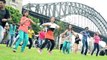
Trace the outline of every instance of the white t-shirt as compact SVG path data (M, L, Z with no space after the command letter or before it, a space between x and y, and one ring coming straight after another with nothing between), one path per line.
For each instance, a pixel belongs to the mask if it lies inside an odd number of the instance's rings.
M59 28L59 25L58 25L54 23L48 22L49 23L45 23L41 25L47 24L45 25L51 25L48 27L53 28Z

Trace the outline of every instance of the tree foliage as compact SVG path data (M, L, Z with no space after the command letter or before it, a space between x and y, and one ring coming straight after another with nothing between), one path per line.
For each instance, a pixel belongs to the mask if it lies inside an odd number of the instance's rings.
M10 13L12 20L10 22L18 23L19 22L22 15L20 14L19 10L15 9L10 6L6 6L6 9L8 9Z

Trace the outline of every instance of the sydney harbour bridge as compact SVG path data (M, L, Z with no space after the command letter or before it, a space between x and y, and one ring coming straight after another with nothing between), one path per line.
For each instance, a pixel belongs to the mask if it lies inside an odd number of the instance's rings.
M58 2L56 3L30 3L26 5L23 6L23 10L28 10L30 11L30 15L34 16L36 18L40 19L40 22L43 23L48 21L50 17L54 16L57 20L60 20L64 22L68 19L63 20L61 20L61 19L70 15L72 16L73 15L81 16L87 18L83 24L89 20L90 22L91 20L91 24L92 22L96 28L97 29L93 28L90 24L87 25L90 25L89 28L92 28L90 31L92 34L97 31L95 31L96 29L100 32L101 36L102 36L106 42L107 37L107 22L102 16L99 12L98 13L96 9L95 11L95 9L83 4L75 2ZM83 27L80 26L81 24L77 26L74 24L72 25L76 26L75 30L77 31L75 32L79 32L84 29L83 28ZM73 24L71 23L72 21L72 19L69 19L70 20L66 22L69 24ZM83 22L82 20L77 23L76 24L82 23ZM86 26L85 24L84 26Z

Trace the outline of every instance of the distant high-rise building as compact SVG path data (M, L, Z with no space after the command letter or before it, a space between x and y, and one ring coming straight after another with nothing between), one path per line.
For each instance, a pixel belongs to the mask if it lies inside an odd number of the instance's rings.
M21 13L22 9L22 0L6 0L6 5L12 6L13 8L18 9Z

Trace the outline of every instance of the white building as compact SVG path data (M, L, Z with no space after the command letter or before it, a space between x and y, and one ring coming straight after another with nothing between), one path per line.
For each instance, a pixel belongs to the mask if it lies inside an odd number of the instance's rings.
M18 9L21 13L22 7L22 0L6 0L6 5L12 6L13 8Z

